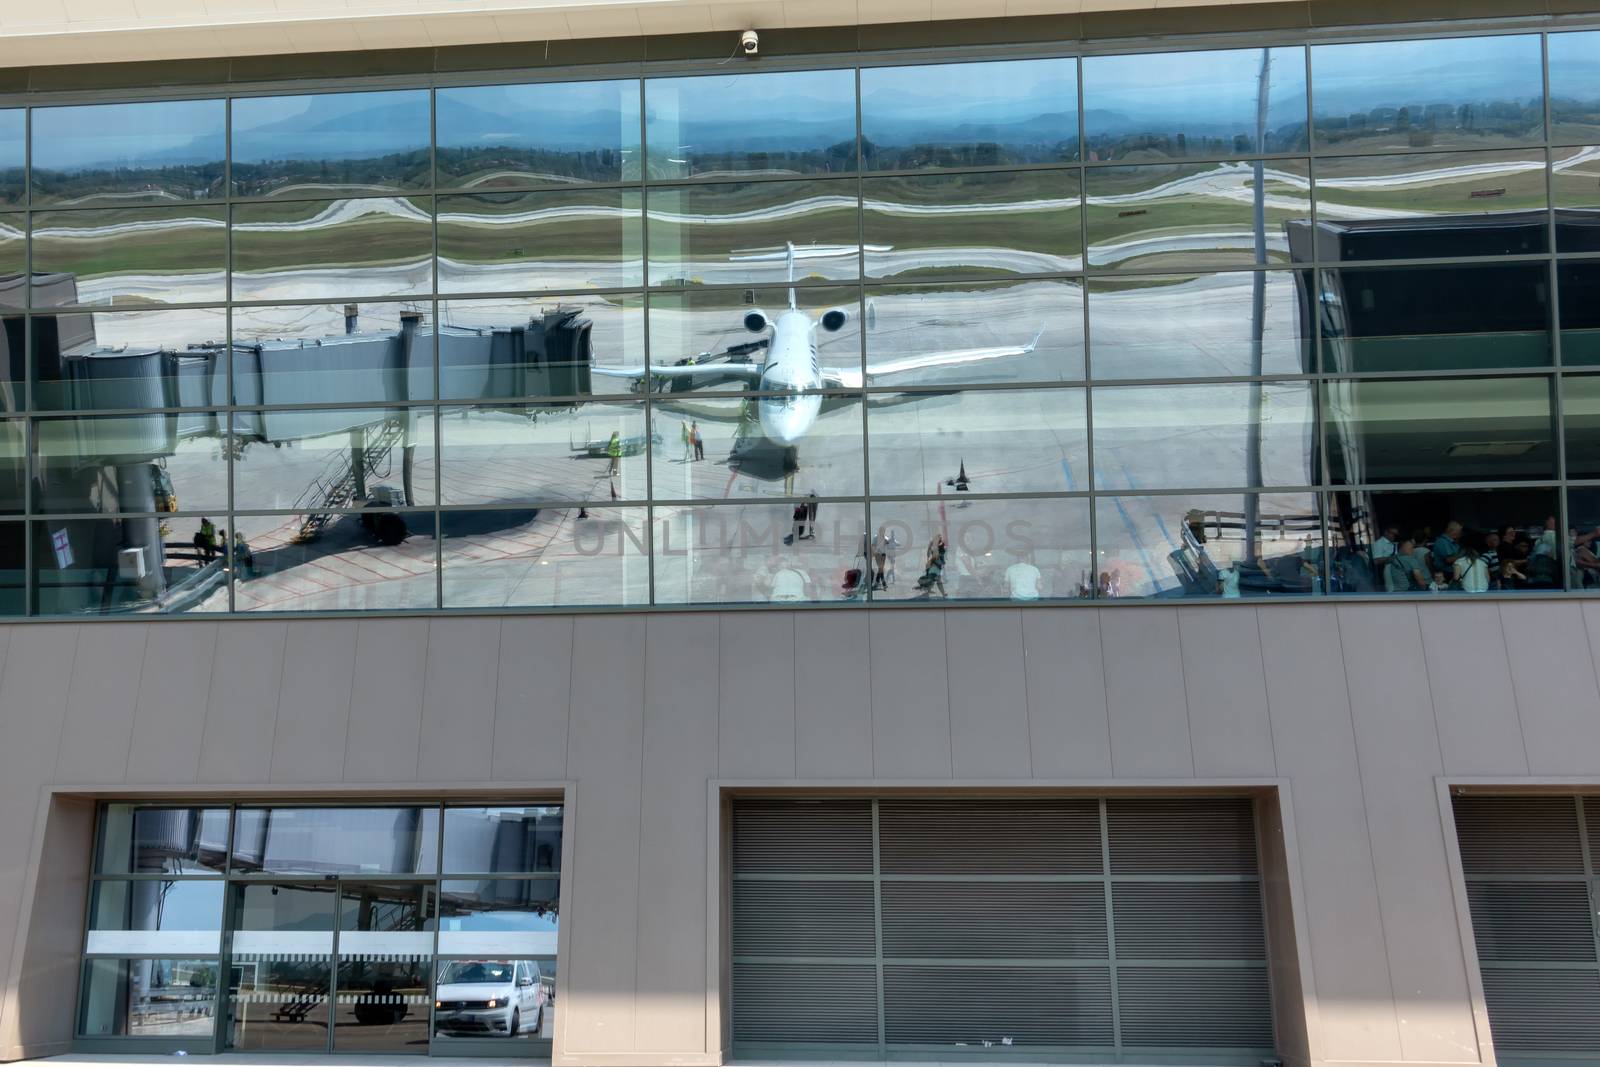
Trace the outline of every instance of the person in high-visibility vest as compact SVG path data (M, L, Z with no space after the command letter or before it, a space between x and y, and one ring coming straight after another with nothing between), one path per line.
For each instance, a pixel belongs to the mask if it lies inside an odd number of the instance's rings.
M623 449L619 431L613 431L607 444L606 451L610 460L609 473L613 477L619 474Z
M198 531L193 538L193 544L203 560L208 562L215 558L218 553L218 546L216 536L216 528L209 518L203 517Z

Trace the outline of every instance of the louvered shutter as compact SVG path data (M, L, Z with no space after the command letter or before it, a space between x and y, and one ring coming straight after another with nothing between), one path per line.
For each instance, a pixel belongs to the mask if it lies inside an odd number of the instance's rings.
M1600 805L1593 797L1456 797L1454 811L1471 916L1493 1039L1500 1055L1524 1053L1592 1056L1600 1053L1600 957L1596 942L1594 849ZM1591 839L1585 849L1584 825Z
M1253 1062L1273 1048L1266 947L1252 805L1248 800L1227 798L1114 799L1029 797L802 802L784 799L743 799L734 804L734 879L731 900L735 1044L765 1052L798 1046L863 1046L883 1054L1015 1047L1110 1059L1143 1048L1158 1056L1193 1051Z

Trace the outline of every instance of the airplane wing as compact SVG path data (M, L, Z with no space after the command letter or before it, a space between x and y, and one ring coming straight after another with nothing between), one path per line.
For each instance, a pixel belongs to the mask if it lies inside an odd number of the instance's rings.
M723 378L738 379L754 386L760 385L760 367L754 364L707 363L709 364L628 366L617 367L591 366L591 374L620 378L641 379L646 377L659 378Z
M851 368L824 368L823 375L828 385L841 388L858 388L878 377L921 369L948 367L982 362L1002 358L1028 355L1034 351L1045 330L1041 329L1028 343L1021 345L978 348L927 353L866 365L865 372Z

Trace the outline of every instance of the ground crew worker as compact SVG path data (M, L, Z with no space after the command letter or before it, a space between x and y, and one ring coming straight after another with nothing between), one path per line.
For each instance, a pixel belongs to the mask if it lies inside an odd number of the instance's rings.
M619 431L613 431L607 444L606 451L610 461L609 474L614 477L620 473L621 460L623 453L623 448Z
M219 550L216 538L216 528L209 518L203 517L198 532L194 535L193 544L203 560L208 562L215 558Z

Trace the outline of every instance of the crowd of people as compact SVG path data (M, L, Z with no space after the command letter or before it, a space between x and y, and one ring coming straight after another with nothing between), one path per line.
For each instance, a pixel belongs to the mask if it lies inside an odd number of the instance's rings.
M1557 518L1550 516L1542 526L1468 530L1462 522L1452 519L1439 531L1427 526L1408 532L1391 523L1370 543L1338 558L1338 586L1348 593L1365 591L1403 593L1457 591L1471 593L1523 589L1561 589L1563 585ZM1595 552L1600 533L1600 526L1587 533L1568 530L1568 559L1576 587L1600 585L1600 555Z

